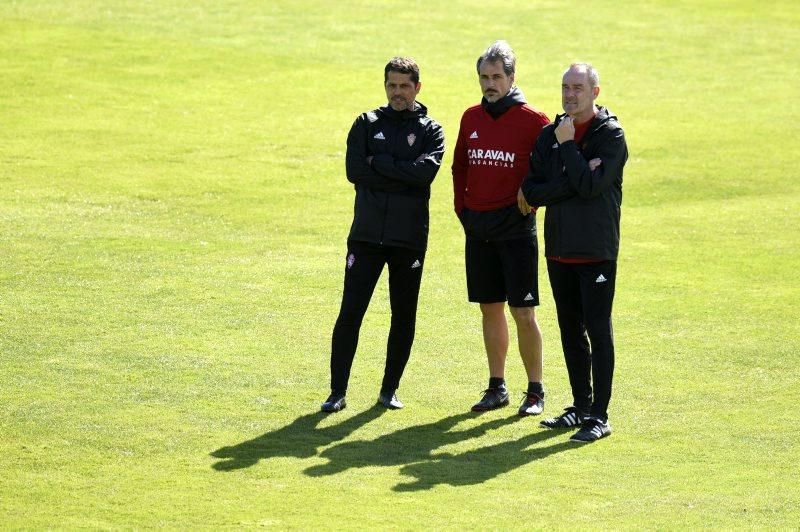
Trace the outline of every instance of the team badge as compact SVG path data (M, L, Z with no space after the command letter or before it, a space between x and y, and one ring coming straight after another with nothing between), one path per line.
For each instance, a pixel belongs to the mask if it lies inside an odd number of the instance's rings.
M355 257L353 253L350 253L347 258L346 262L348 271L350 269L351 269L355 261Z
M412 133L407 136L407 140L410 147L411 146L415 143L416 138L415 134Z

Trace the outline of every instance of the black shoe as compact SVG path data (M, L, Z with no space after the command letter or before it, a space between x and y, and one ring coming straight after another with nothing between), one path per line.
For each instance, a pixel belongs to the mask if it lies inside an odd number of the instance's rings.
M346 403L345 394L336 392L333 392L321 406L321 410L324 412L333 413L338 412L346 407Z
M607 436L611 434L611 428L608 422L595 417L586 417L583 422L580 430L573 435L570 439L570 441L578 443L590 443Z
M569 428L579 426L583 421L585 414L575 407L571 406L565 409L564 413L555 418L549 418L541 421L540 426L553 429L564 428Z
M538 415L542 413L544 404L544 398L535 393L525 392L523 401L519 408L518 412L519 416L525 416Z
M378 403L388 409L402 409L404 405L397 397L395 392L388 392L380 391L378 398Z
M494 388L489 388L484 390L482 399L470 408L474 412L482 412L499 408L509 404L509 394L505 386Z

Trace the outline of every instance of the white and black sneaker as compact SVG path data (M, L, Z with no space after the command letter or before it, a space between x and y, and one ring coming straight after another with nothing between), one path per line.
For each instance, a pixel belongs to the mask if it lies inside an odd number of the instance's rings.
M332 391L331 394L321 406L321 411L328 413L335 413L340 411L346 408L346 397L344 393Z
M608 422L595 417L586 417L583 422L580 430L573 435L570 439L570 441L578 443L590 443L607 436L611 434L611 428Z
M544 405L544 398L538 394L530 392L523 392L524 398L518 410L518 415L522 417L529 416L539 415L542 413Z
M569 406L565 410L559 417L545 419L540 422L540 426L551 429L570 428L581 425L585 416L580 410L573 406Z

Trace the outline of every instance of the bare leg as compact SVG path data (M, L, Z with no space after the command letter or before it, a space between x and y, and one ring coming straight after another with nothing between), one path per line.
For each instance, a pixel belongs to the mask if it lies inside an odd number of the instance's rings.
M480 304L482 315L483 337L489 365L490 377L504 378L504 371L505 363L509 342L508 327L505 314L505 302Z
M529 382L542 382L543 374L543 358L542 337L540 328L536 319L534 307L510 307L511 313L516 323L518 338L518 344L521 357L526 370Z

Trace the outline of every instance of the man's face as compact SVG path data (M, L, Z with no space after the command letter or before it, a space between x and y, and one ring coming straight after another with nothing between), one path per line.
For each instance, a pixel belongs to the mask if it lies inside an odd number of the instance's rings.
M388 102L394 111L413 110L416 96L419 92L421 87L421 82L414 83L411 79L411 74L407 74L394 71L389 71L387 75L387 79L385 83L385 88Z
M571 68L564 75L562 79L562 106L565 112L572 118L587 118L594 113L594 102L599 92L599 87L590 88L588 72L580 68Z
M483 61L479 68L479 81L483 95L489 103L493 103L507 95L514 83L514 75L507 75L503 68L503 63L499 61L492 62L488 61Z

